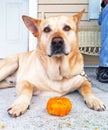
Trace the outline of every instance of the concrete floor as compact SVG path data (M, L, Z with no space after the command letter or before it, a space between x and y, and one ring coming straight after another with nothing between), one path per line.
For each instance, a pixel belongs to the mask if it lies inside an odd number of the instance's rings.
M50 97L40 95L38 96L34 96L31 102L31 106L29 110L23 115L19 117L15 118L11 118L7 113L7 110L10 105L14 100L16 97L15 88L1 89L0 92L0 130L4 129L5 130L108 130L108 84L104 84L100 83L96 80L95 68L85 68L85 70L88 75L89 79L92 83L93 84L93 88L92 88L95 94L103 101L106 106L106 111L102 112L93 111L86 107L83 100L81 96L78 92L74 92L70 94L66 95L66 97L69 97L73 105L73 107L71 111L67 116L61 117L53 116L48 114L45 108L46 106L47 101L49 98Z

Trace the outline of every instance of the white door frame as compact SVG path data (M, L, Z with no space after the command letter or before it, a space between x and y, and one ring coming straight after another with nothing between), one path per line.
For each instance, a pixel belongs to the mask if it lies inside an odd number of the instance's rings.
M35 18L37 18L37 13L38 9L37 11L38 7L38 0L29 0L29 16ZM37 44L37 40L31 33L30 31L29 34L29 51L35 49Z

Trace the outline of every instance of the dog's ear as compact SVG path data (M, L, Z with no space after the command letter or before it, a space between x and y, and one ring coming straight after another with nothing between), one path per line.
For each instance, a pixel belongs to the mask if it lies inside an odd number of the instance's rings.
M42 20L37 20L28 16L22 16L22 18L26 26L32 33L35 37L38 37L38 28L41 21Z
M75 19L76 24L79 24L79 22L82 16L85 11L85 10L84 8L81 12L73 16L74 21Z

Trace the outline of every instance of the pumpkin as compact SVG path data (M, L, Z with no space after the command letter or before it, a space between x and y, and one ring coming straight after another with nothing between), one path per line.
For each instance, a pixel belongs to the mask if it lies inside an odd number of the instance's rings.
M52 98L51 98L48 100L46 108L49 114L59 116L63 116L67 115L70 111L72 107L72 105L69 99L65 97L54 97Z

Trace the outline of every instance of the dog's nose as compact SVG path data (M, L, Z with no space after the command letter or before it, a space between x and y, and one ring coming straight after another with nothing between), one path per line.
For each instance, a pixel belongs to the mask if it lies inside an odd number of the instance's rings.
M63 54L64 52L64 41L62 37L54 37L51 42L51 55Z
M62 37L54 37L52 40L52 44L63 44L64 42Z

